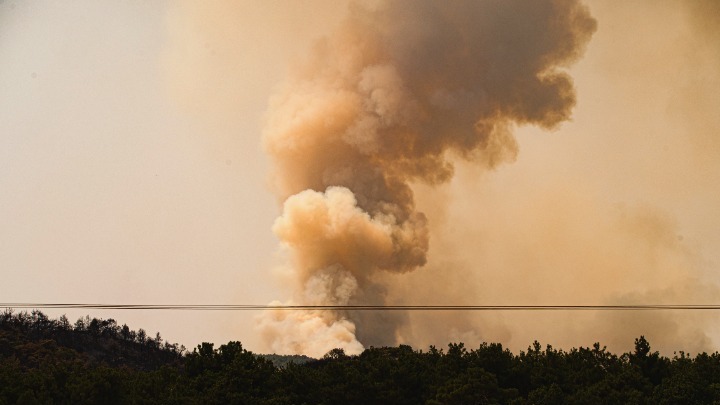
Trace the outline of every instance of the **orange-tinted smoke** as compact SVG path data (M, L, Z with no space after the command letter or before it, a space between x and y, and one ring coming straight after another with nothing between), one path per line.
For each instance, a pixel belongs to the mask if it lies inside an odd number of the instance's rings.
M450 158L458 156L487 168L515 159L517 144L510 130L517 124L530 124L549 129L568 119L576 100L572 80L562 69L578 59L597 26L586 8L576 0L539 1L388 1L369 6L354 3L337 31L317 42L309 59L272 98L264 136L266 149L274 161L274 186L285 207L273 230L290 252L292 278L296 292L292 302L319 304L382 304L389 298L379 276L381 272L404 273L425 265L429 246L428 217L416 209L410 181L434 185L449 181L454 172ZM395 344L398 329L406 320L402 315L339 313L274 313L260 320L261 330L277 352L305 352L314 356L338 346L355 353L365 345Z

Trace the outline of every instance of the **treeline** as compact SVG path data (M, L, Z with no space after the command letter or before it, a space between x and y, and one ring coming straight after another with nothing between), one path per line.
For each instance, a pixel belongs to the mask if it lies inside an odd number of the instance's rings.
M96 363L104 363L110 366L129 366L141 369L151 369L163 364L182 361L182 357L185 347L163 341L159 332L152 336L142 329L135 331L130 329L126 324L120 325L113 319L100 319L87 316L80 318L72 325L64 315L57 319L51 319L39 310L15 313L11 310L6 310L0 314L0 355L5 355L8 351L12 352L9 342L45 342L45 344L56 344L82 354L90 361Z
M720 354L699 354L693 357L682 352L670 359L653 351L644 337L636 338L634 351L619 356L598 345L564 351L536 343L516 355L499 344L484 344L470 350L461 343L448 345L447 349L415 350L409 346L371 348L356 356L349 356L339 349L332 350L321 359L256 355L244 349L238 341L216 347L210 343L203 343L191 351L163 341L158 333L153 339L141 330L135 332L111 319L83 318L71 325L65 317L52 321L39 311L15 313L6 310L0 317L0 404L516 404L720 404Z

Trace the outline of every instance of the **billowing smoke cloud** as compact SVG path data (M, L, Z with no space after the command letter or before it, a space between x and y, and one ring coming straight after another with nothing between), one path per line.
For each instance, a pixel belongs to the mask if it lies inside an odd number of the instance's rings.
M596 26L587 9L576 1L550 0L546 1L390 1L369 6L353 4L347 17L333 34L316 43L311 57L272 98L265 133L265 146L275 163L274 184L284 206L273 230L288 249L291 261L290 279L296 291L291 302L306 304L384 304L391 298L383 281L388 275L413 271L426 263L429 246L428 217L416 209L411 183L437 185L449 181L453 175L452 158L463 158L487 169L514 160L519 148L511 131L514 126L529 124L549 129L568 119L576 100L571 79L562 69L578 59ZM275 352L301 352L317 356L336 346L355 354L365 345L395 344L402 339L397 333L407 320L403 315L382 313L276 312L260 318L259 327Z
M626 2L621 6L600 1L589 4L600 25L583 59L571 70L581 98L572 120L555 136L526 127L515 132L523 152L516 163L485 176L472 164L458 163L453 181L439 188L414 187L419 209L433 213L428 266L389 286L389 296L409 296L422 303L495 304L707 304L719 301L718 272L720 245L720 197L716 185L720 183L720 122L716 107L720 101L720 54L717 41L720 24L716 1L690 1L678 3ZM401 328L401 334L416 347L447 344L448 340L461 340L471 347L482 341L498 341L515 350L525 350L533 340L568 348L599 342L618 352L632 349L634 339L644 334L659 351L672 357L674 351L716 351L719 333L717 311L612 311L604 312L577 312L411 313L409 322Z

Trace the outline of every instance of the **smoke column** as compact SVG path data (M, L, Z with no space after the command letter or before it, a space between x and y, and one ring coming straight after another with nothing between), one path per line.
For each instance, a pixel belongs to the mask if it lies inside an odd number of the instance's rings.
M428 217L416 209L411 184L439 185L453 178L452 159L463 159L489 169L514 160L518 150L512 127L529 124L550 130L569 118L575 99L572 80L562 69L578 59L596 26L587 9L576 1L554 1L456 1L452 2L406 1L381 2L372 6L352 4L346 18L333 34L317 42L310 57L272 97L264 135L265 147L275 163L273 182L284 209L272 228L288 251L291 262L287 277L295 292L290 302L300 304L382 304L391 301L383 281L384 275L411 272L426 264L429 245ZM388 313L307 312L271 312L259 319L259 328L275 352L301 352L318 357L336 346L354 354L369 345L395 344L403 339L397 332L407 320L403 315Z

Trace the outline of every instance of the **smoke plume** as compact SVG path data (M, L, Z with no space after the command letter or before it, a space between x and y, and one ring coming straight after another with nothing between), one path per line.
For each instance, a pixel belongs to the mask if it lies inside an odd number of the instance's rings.
M272 229L290 254L288 278L295 292L290 302L301 304L382 304L398 300L388 294L387 278L416 270L426 264L432 215L417 211L412 184L440 185L453 178L453 159L464 159L486 169L514 160L519 148L511 130L518 125L532 125L551 130L569 118L576 99L571 78L562 69L579 58L597 25L584 5L572 0L539 1L392 1L369 5L353 4L338 30L317 42L308 61L297 69L271 100L264 136L266 149L274 161L273 183L284 208ZM259 319L260 330L275 352L301 352L318 356L337 346L355 354L365 346L393 344L403 340L399 332L407 323L406 316L392 313L318 312L273 312Z

